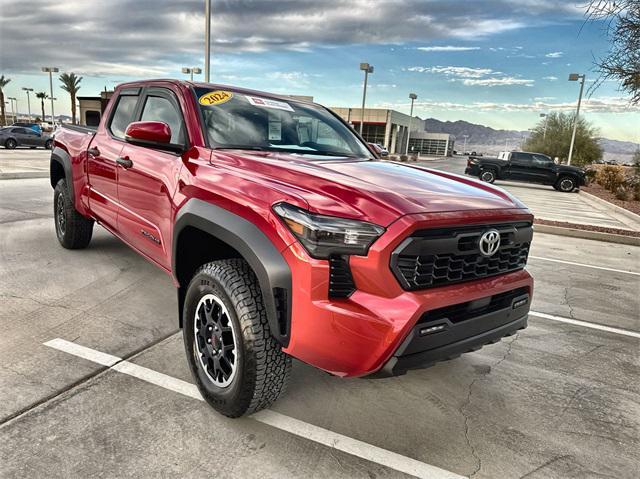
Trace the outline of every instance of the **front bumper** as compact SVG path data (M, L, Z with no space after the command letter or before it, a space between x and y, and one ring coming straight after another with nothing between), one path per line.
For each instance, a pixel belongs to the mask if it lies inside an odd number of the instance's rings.
M413 367L413 363L390 365L391 358L399 358L409 354L402 346L426 313L446 307L475 301L516 290L524 290L531 299L533 292L533 281L526 269L467 282L414 291L403 290L391 271L390 264L391 255L401 242L414 231L426 227L478 224L491 224L503 221L532 221L528 210L466 211L464 216L449 213L416 215L401 218L390 226L387 231L372 247L367 257L351 256L349 262L357 290L346 299L329 299L329 262L310 258L298 243L294 243L282 252L292 271L292 317L290 341L284 351L297 359L336 375L348 377L367 376L387 368L395 375ZM455 328L456 334L451 343L437 345L441 350L431 352L423 363L428 363L457 354L458 346L451 345L505 326L511 332L504 322L492 327L493 322L479 320L474 323L487 328L469 328L472 323L465 321ZM517 323L514 331L526 324L527 309L518 311L519 317L510 312L511 322L525 317L524 323ZM478 347L477 342L470 340L459 345L471 344L470 348ZM497 339L489 333L488 343ZM434 348L410 352L421 353ZM418 363L416 356L410 360ZM482 338L476 338L483 344Z

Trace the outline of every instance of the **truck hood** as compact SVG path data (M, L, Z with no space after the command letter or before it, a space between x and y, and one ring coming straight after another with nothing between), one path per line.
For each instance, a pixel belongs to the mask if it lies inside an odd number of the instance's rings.
M431 169L385 161L377 161L275 152L254 152L234 150L214 151L211 158L212 164L224 164L251 172L251 177L256 181L267 181L283 186L285 191L294 192L306 201L310 210L322 214L356 218L387 226L401 216L409 214L451 212L457 211L526 208L521 202L502 189L465 177Z

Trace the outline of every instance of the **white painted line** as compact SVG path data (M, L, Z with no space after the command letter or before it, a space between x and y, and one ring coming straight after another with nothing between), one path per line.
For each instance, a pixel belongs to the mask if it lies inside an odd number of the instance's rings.
M255 420L306 439L389 468L401 472L421 478L438 479L461 479L465 477L454 473L361 441L328 430L270 410L263 410L249 417ZM47 346L109 367L114 370L164 388L198 400L203 401L202 397L194 384L158 372L101 352L58 338L43 344Z
M604 331L616 334L623 335L640 339L640 333L623 329L603 325L569 318L562 317L534 311L530 311L529 314L535 316L551 320L598 330Z
M104 366L110 367L123 360L121 358L114 356L89 348L79 345L75 343L58 338L44 343L44 345L82 358Z
M293 434L372 462L377 463L400 472L422 478L443 478L456 479L464 477L443 469L436 467L369 444L281 414L271 410L263 410L251 416L256 420Z
M586 264L568 261L549 258L534 256L530 255L529 258L534 259L565 264L602 270L614 272L627 274L640 276L640 272L636 272L605 267Z

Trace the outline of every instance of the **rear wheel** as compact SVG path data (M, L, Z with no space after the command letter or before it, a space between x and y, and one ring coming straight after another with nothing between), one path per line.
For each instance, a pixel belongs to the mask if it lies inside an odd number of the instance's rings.
M189 365L198 387L205 400L217 411L229 417L237 417L269 407L285 390L291 367L291 358L282 351L281 347L271 335L259 285L253 271L243 259L227 259L204 264L195 274L188 287L185 298L183 322L183 337Z
M576 187L576 183L574 179L567 176L559 178L559 179L555 186L558 191L565 192L572 192Z
M81 249L87 247L92 237L93 224L93 220L85 218L75 208L67 187L65 179L60 179L54 190L54 218L57 238L63 247L69 249Z
M6 140L4 145L6 149L14 149L17 147L17 143L15 139L10 138Z
M51 150L52 148L53 143L52 140L47 140L44 145L46 149Z
M485 169L481 171L480 175L480 179L485 182L492 183L494 183L496 176L495 171L491 169Z

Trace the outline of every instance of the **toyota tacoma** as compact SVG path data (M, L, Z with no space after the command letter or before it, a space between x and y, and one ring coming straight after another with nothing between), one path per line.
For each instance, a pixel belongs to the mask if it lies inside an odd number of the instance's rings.
M340 377L388 377L425 367L495 342L526 327L533 282L525 267L532 238L532 214L521 202L502 190L476 180L418 166L381 161L363 139L333 112L315 103L240 88L172 80L151 80L118 85L97 129L68 126L57 132L50 162L50 178L54 193L55 230L61 246L71 249L87 248L96 222L172 277L177 290L178 316L190 369L204 399L219 412L234 418L269 406L284 392L293 357Z

